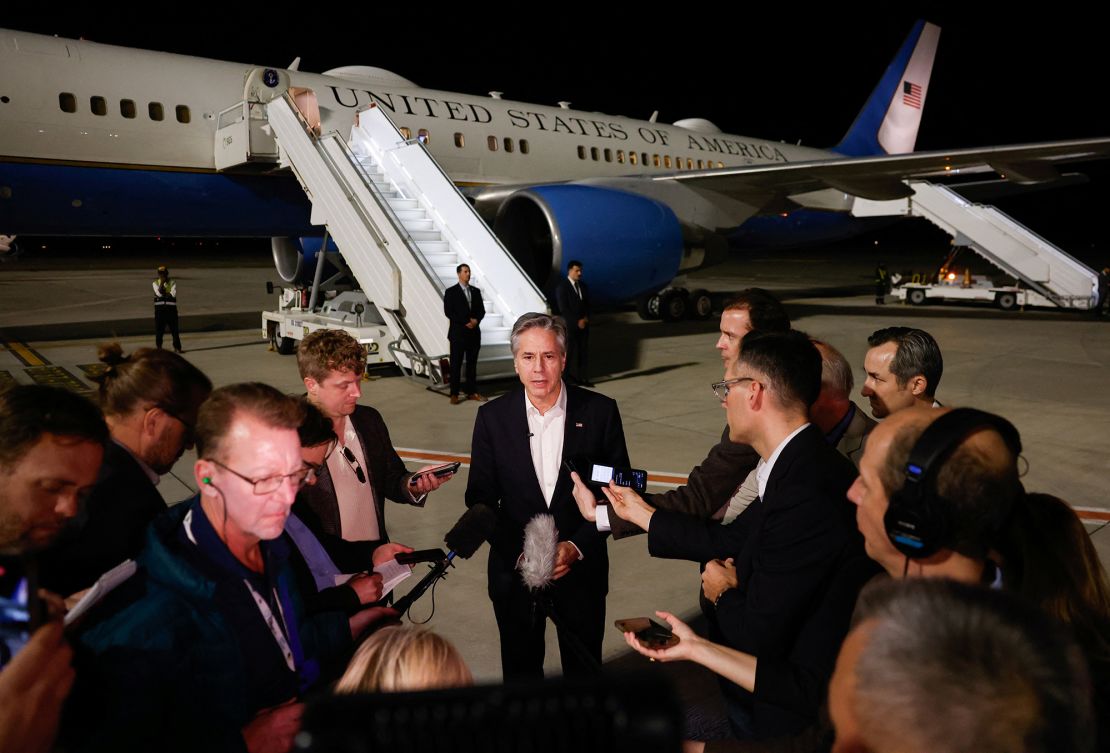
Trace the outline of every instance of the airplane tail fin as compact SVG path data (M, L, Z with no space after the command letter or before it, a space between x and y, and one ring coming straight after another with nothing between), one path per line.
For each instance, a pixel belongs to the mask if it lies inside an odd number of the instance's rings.
M909 34L848 131L833 151L848 156L863 156L912 152L914 149L940 32L939 26L919 20L914 25Z

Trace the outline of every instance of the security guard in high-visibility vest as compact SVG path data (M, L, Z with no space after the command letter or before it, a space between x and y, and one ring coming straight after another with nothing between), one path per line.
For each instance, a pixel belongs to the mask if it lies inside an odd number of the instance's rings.
M156 336L156 348L162 348L164 332L168 326L171 333L175 352L183 352L179 335L178 316L176 296L176 282L170 278L167 267L163 265L157 268L158 277L153 283Z

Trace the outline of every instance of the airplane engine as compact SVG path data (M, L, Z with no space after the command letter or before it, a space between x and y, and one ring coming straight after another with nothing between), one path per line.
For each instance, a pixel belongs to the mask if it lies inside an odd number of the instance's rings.
M271 244L274 263L277 272L283 281L292 284L311 284L314 276L317 262L317 255L320 251L323 239L319 237L299 237L272 237ZM328 250L336 250L334 244L329 241Z
M524 270L543 291L548 291L565 271L567 261L582 261L593 301L597 303L622 302L660 290L677 275L683 252L683 236L679 221L667 206L650 198L608 188L574 184L538 186L514 192L500 205L494 225L495 232Z

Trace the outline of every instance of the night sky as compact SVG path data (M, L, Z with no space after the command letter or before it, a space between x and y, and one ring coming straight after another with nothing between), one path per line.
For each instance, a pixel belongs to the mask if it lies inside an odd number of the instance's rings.
M301 55L304 71L321 72L336 66L358 64L387 68L425 87L481 94L498 89L508 98L548 104L568 99L574 108L645 118L658 109L660 122L705 116L726 132L826 147L839 141L917 17L943 27L917 147L921 150L1110 135L1101 81L1110 41L1099 14L1063 3L1042 4L1038 12L1011 14L1003 3L995 13L952 11L953 4L893 2L898 9L869 13L844 4L813 15L800 4L781 4L782 13L751 10L769 6L743 3L675 3L671 14L644 15L641 4L599 10L588 4L548 3L553 19L539 26L525 22L540 4L458 4L452 14L409 2L404 10L380 11L378 2L344 3L342 8L368 8L334 16L331 22L274 12L268 21L266 5L251 5L252 14L236 14L219 7L182 15L189 6L175 4L173 26L113 11L70 11L43 18L0 14L0 24L17 29L242 62L282 66ZM1018 200L1018 210L1059 216L1062 205L1100 209L1110 192L1110 169L1083 167L1098 184Z

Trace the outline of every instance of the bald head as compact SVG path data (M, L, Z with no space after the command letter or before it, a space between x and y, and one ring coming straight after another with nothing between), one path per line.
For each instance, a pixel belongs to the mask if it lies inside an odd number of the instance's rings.
M988 426L974 429L954 442L954 448L939 460L930 488L934 511L944 520L943 549L977 560L985 560L988 551L998 543L998 538L1023 490L1019 478L1016 461L1020 445L1012 447L1011 442L1020 442L1015 428L1009 441L996 428ZM891 496L905 486L907 464L915 447L928 428L943 416L950 414L952 409L908 408L893 415L874 429L870 435L860 465L860 475L849 491L849 498L857 504L857 522L864 537L868 554L892 573L901 572L905 558L889 541L884 520Z

